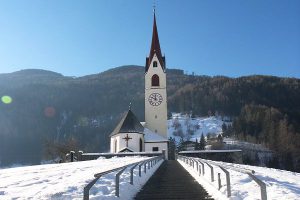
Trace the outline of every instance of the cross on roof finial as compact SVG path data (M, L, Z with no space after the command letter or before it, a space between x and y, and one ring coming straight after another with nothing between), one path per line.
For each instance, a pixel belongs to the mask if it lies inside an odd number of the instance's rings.
M154 0L153 1L153 11L155 15L156 4L156 1Z

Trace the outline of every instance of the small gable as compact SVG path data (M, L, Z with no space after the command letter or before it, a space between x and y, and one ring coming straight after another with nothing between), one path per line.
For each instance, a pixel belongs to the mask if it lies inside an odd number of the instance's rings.
M125 148L124 148L118 152L135 152L133 150L127 147Z
M112 136L121 133L138 133L143 134L144 128L141 124L137 118L131 110L129 110L123 117L119 123L111 134L110 136Z

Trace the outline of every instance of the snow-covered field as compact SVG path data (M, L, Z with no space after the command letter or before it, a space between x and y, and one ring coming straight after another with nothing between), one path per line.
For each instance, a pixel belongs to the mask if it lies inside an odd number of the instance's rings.
M214 170L215 181L213 182L210 181L210 170L205 163L205 176L199 176L198 172L188 165L181 161L179 161L200 184L205 187L209 194L216 200L232 199L233 200L256 200L260 199L260 189L258 185L246 174L229 169L231 181L232 194L231 198L226 198L226 181L224 172L218 167L214 167L215 171ZM241 168L255 171L254 175L265 183L267 188L267 195L269 200L277 200L281 199L288 200L300 200L300 174L292 172L281 170L269 168L260 167L220 162L214 162L223 166L227 166L230 168ZM219 192L218 188L217 175L219 172L221 176L222 187Z
M168 120L168 137L170 137L175 138L176 142L180 142L181 137L175 134L177 133L180 128L182 130L183 136L185 140L187 139L191 141L195 141L196 139L199 141L202 134L202 132L205 137L207 134L216 135L220 134L222 131L222 127L223 123L227 124L231 124L228 121L227 117L225 117L226 121L223 121L221 117L219 117L213 116L209 117L189 118L189 116L178 114L180 113L173 113L172 118L173 119ZM192 134L188 134L188 129L189 129L193 132ZM176 128L176 124L180 126Z
M94 174L102 172L144 160L149 159L149 157L129 157L105 159L101 158L97 160L68 163L20 167L0 170L0 200L9 199L83 199L83 189L90 181L94 179ZM146 182L151 175L158 167L162 163L158 163L145 174L143 173L141 179L138 175L138 166L134 172L134 186L130 185L129 182L130 173L128 169L120 176L120 198L114 197L115 190L114 173L102 176L90 191L90 199L117 199L131 199L140 189Z

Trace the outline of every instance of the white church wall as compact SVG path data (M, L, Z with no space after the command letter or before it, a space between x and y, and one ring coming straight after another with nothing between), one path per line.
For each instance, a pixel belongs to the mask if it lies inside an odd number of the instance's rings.
M151 152L153 151L153 147L158 147L158 151L166 150L167 153L168 151L168 143L166 142L153 142L149 143L145 143L145 151L147 152Z
M128 134L128 138L129 137L133 139L128 140L128 148L134 151L135 152L140 152L140 140L141 138L144 143L144 137L143 134L136 133L121 133L111 137L111 145L110 152L112 153L116 153L125 148L127 147L126 144L126 140L124 139L127 135ZM115 150L115 139L117 142L117 147ZM142 146L142 151L144 151L144 144ZM116 152L115 151L116 149Z

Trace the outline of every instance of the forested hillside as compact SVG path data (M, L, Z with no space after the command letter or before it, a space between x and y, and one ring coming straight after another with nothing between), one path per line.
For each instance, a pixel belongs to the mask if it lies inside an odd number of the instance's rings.
M49 149L45 148L58 143L67 144L86 151L107 151L109 147L108 136L120 118L122 113L128 109L128 105L132 101L132 108L140 120L144 120L144 68L137 66L123 66L97 74L77 78L64 76L57 73L40 70L27 70L6 74L0 74L0 96L9 95L13 100L10 104L0 103L0 161L2 165L14 163L38 163ZM226 115L237 117L233 127L228 128L228 134L234 134L244 138L253 140L271 145L270 138L275 137L270 133L261 133L267 123L261 123L261 117L250 117L245 119L245 113L260 113L259 107L265 108L264 112L269 109L280 113L284 117L278 117L277 121L284 120L294 135L299 135L300 123L300 80L292 78L282 78L267 76L253 76L237 78L185 75L182 70L167 70L168 96L168 112L188 112L192 111L194 115L208 115L217 113L221 115ZM235 126L240 123L243 119L243 126ZM264 116L263 120L268 121ZM273 127L277 130L277 125ZM255 126L260 123L259 127Z

